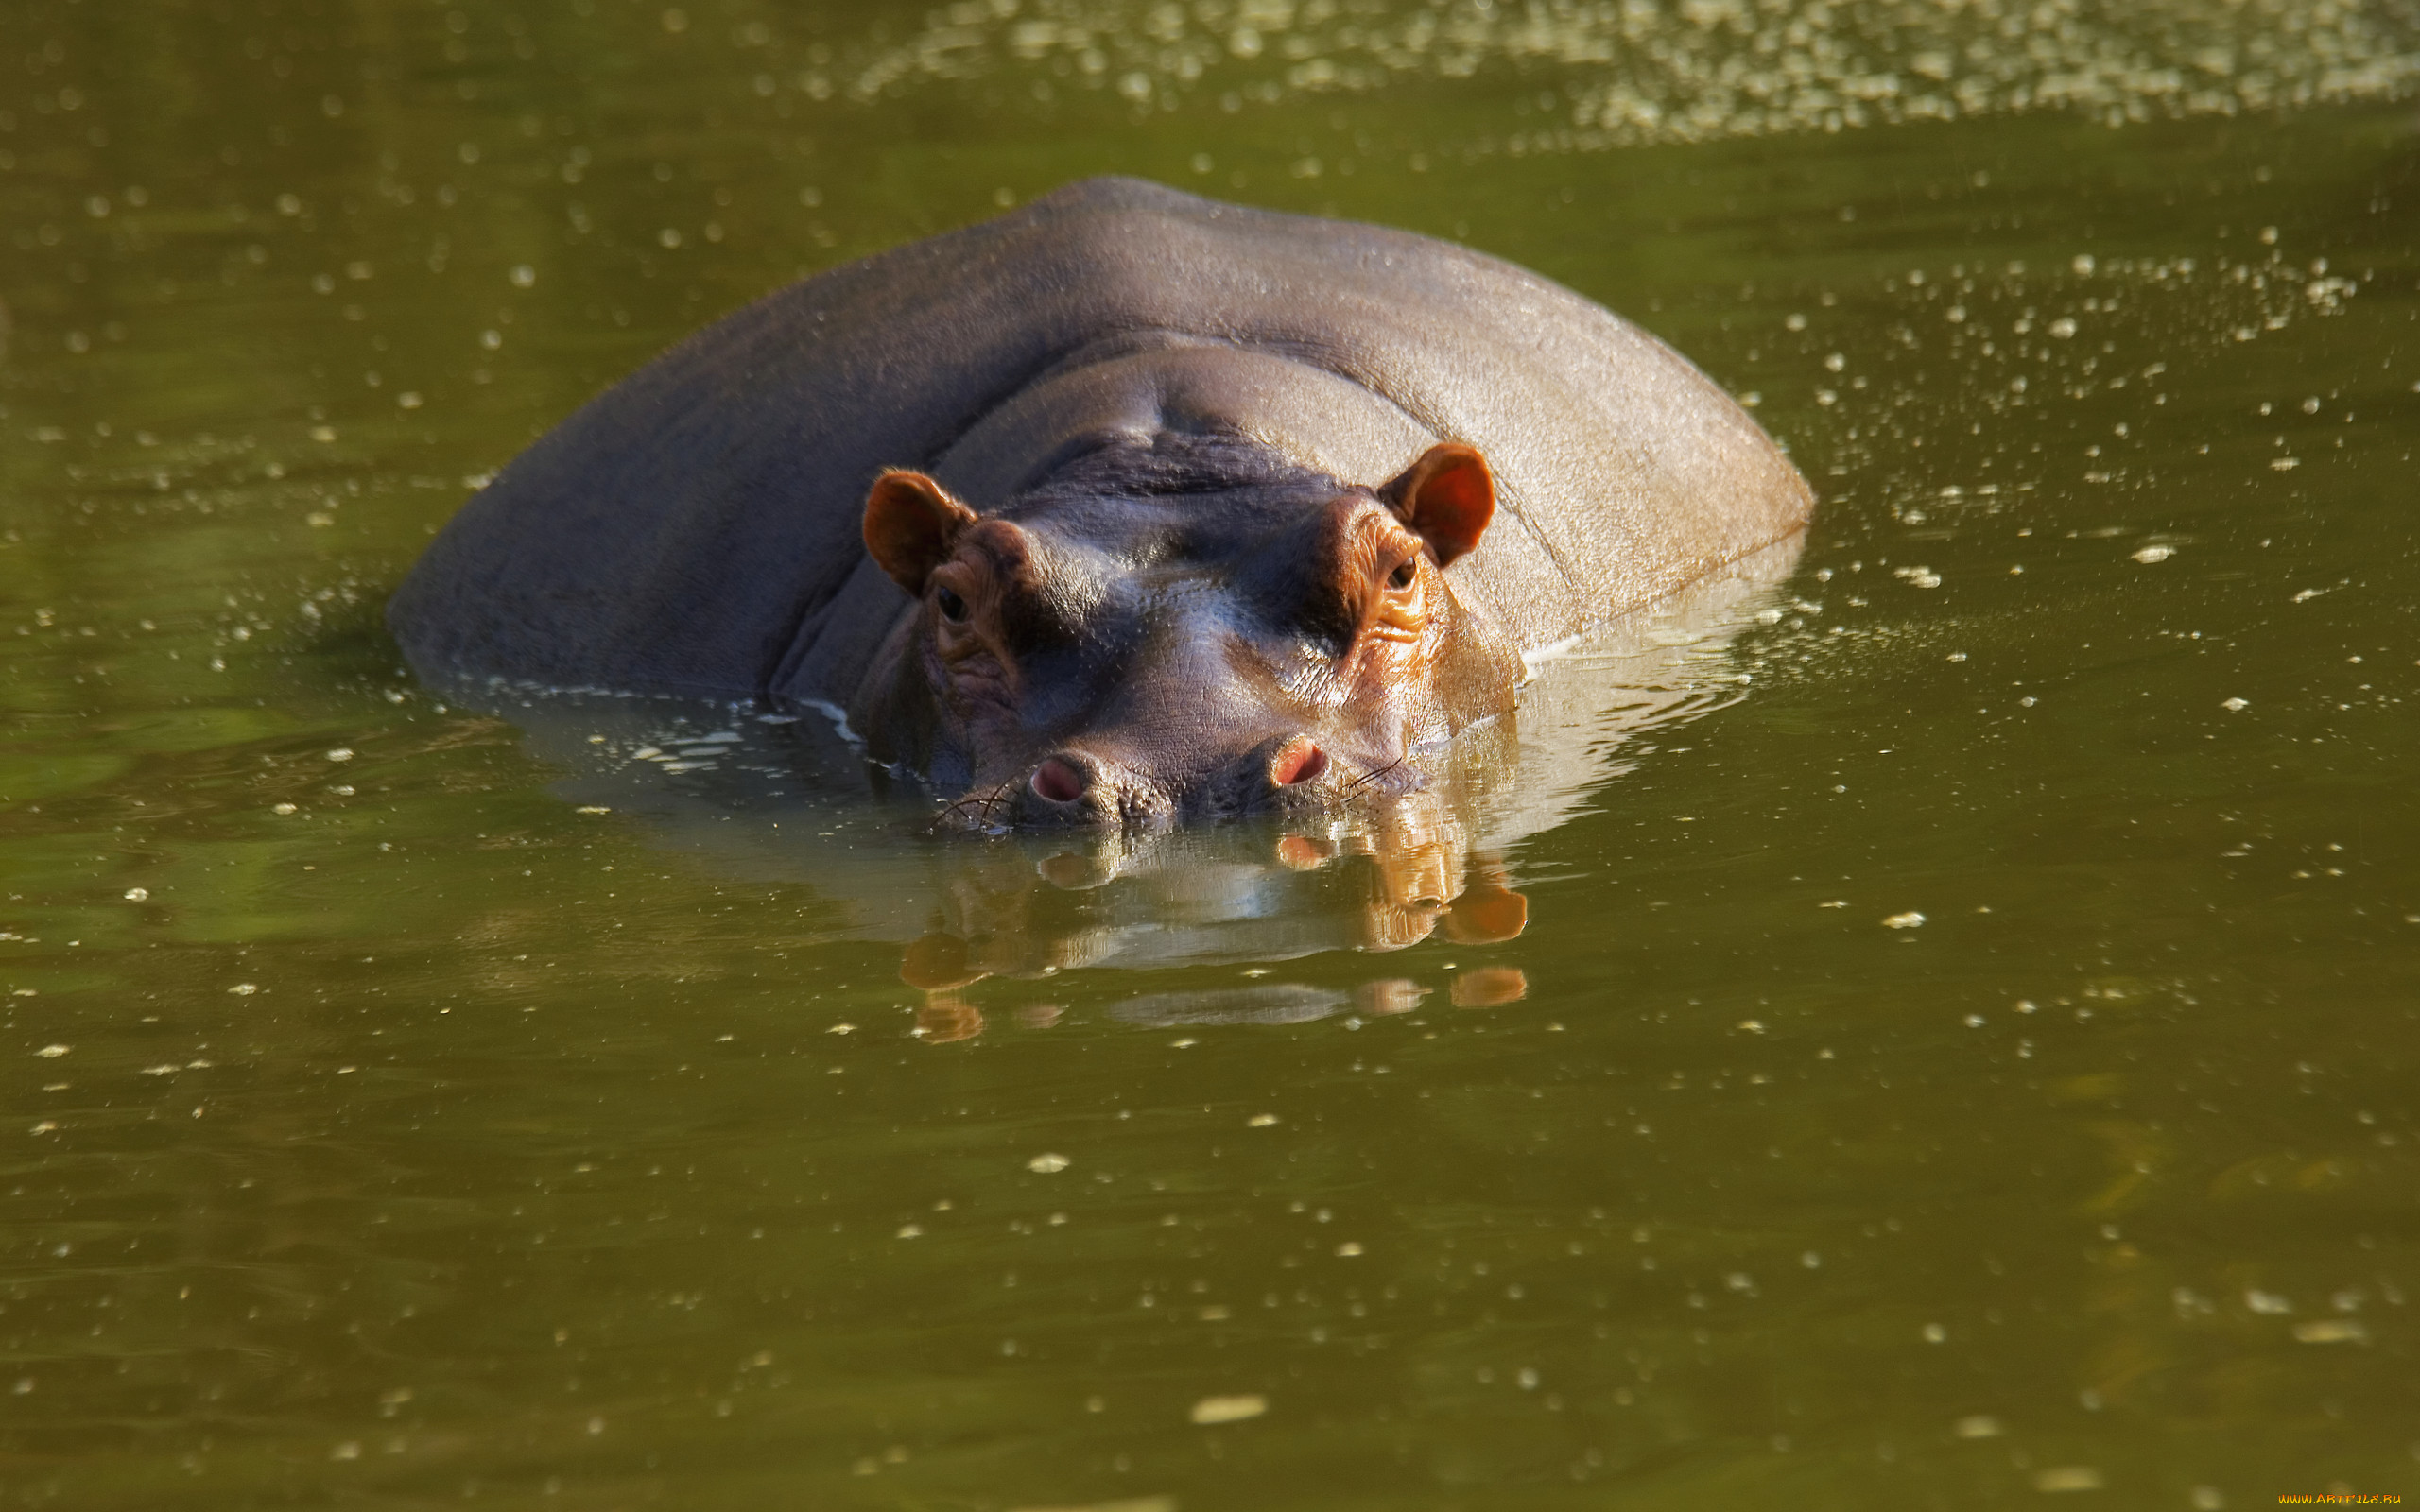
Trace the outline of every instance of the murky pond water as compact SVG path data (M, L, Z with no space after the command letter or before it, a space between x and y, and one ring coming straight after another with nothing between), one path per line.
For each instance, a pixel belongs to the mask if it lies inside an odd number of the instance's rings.
M158 8L0 3L0 1504L91 1508L280 1506L1228 1508L2100 1504L2218 1508L2330 1489L2420 1495L2420 803L2413 441L2420 433L2420 31L2386 6L1804 6L958 5L927 15L706 0L520 7L251 0ZM778 284L1102 170L1449 235L1539 268L1643 321L1755 404L1825 496L1803 557L1553 664L1468 793L1303 846L1243 826L1131 851L901 837L921 799L875 792L807 726L646 700L463 700L404 673L377 610L433 528L527 438L682 333Z

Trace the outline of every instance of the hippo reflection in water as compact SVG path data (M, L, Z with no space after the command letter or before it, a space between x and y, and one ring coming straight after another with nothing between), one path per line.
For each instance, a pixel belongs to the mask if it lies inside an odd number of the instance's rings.
M839 713L873 761L921 777L965 826L1143 831L1261 812L1292 818L1423 786L1454 736L1511 712L1529 655L1672 593L1802 529L1812 501L1804 480L1735 403L1663 344L1586 300L1512 266L1410 233L1226 206L1130 180L1075 183L1011 214L811 278L723 319L596 399L514 460L442 533L390 605L390 624L414 662L431 676L702 696Z
M563 773L553 790L565 803L631 826L715 876L767 889L804 889L792 945L822 939L884 940L899 949L900 977L926 994L919 1022L934 1044L980 1031L985 1012L1027 1002L1008 1022L1028 1022L1038 987L977 986L989 978L1040 985L1071 972L1147 973L1219 964L1280 970L1287 961L1366 954L1374 977L1296 991L1280 978L1236 997L1251 977L1181 1002L1164 995L1111 1013L1131 1024L1277 1023L1288 1014L1408 1012L1423 1000L1478 1008L1517 1001L1527 988L1514 953L1490 948L1521 933L1530 911L1507 851L1602 802L1604 784L1646 744L1747 695L1730 640L1785 616L1770 592L1794 562L1795 539L1729 567L1541 661L1512 717L1467 732L1428 767L1433 780L1416 790L1373 795L1315 815L1160 831L1056 829L1009 833L981 845L935 844L925 834L934 807L918 787L890 782L821 719L715 702L474 687L454 692L517 723L532 754ZM1436 960L1379 966L1388 954L1436 938L1475 949Z

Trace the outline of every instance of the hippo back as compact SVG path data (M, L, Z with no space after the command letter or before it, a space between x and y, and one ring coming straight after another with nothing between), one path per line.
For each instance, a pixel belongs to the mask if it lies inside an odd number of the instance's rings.
M1456 586L1530 650L1665 594L1802 527L1812 504L1806 483L1745 413L1699 371L1651 335L1564 288L1506 263L1409 232L1223 205L1133 180L1101 179L1070 185L994 220L891 250L784 288L687 339L585 406L509 465L441 533L389 607L390 624L412 660L432 674L494 674L547 684L845 700L907 601L868 559L859 533L866 489L884 466L949 468L986 423L1090 364L1157 347L1235 351L1254 371L1279 362L1303 370L1305 393L1351 387L1371 396L1350 427L1322 424L1336 404L1243 404L1235 429L1351 484L1381 483L1440 438L1476 444L1495 472L1500 513L1480 547L1449 570ZM982 513L1005 504L973 478L959 486Z

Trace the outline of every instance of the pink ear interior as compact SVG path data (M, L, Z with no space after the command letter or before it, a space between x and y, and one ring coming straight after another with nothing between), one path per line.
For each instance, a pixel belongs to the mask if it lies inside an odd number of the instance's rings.
M863 526L864 542L874 560L908 593L921 595L931 572L950 556L959 533L978 517L925 473L893 470L877 478L868 495Z
M1480 452L1461 443L1446 442L1433 446L1383 491L1406 524L1426 540L1442 566L1476 548L1495 509L1493 477Z

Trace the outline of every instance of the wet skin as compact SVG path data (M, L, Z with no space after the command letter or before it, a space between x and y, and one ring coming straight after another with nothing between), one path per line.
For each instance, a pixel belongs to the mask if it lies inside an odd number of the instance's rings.
M870 553L918 604L889 643L851 718L875 755L967 792L950 810L962 823L1142 828L1261 812L1318 810L1357 792L1400 790L1415 773L1414 760L1471 725L1507 713L1522 669L1517 649L1485 613L1461 602L1443 569L1477 544L1494 512L1493 481L1475 449L1444 443L1430 449L1402 476L1374 489L1260 469L1260 459L1241 448L1176 444L1156 459L1198 491L1155 495L1137 490L1134 459L1113 453L983 519L921 472L886 473L870 494L865 529Z
M804 281L702 332L588 405L517 459L448 526L389 607L396 636L424 674L737 697L842 713L873 759L924 779L962 826L1145 829L1259 813L1299 815L1422 785L1425 763L1460 732L1509 713L1528 654L1672 593L1804 527L1812 494L1740 408L1668 349L1595 304L1511 266L1406 232L1238 209L1126 180L1076 183L1008 215Z

